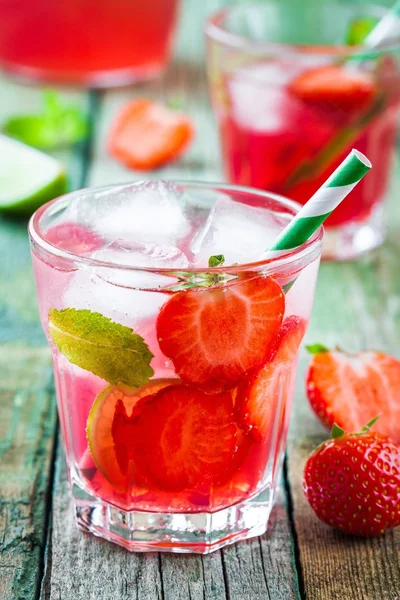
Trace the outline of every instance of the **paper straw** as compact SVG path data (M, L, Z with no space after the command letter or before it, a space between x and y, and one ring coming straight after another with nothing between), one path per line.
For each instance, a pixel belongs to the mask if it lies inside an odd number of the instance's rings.
M363 45L365 49L359 53L348 56L348 65L351 69L356 68L365 61L371 58L376 58L376 53L368 53L368 50L380 49L378 48L387 41L399 35L400 31L400 0L398 0L386 13L379 21L364 40Z
M318 228L367 173L372 166L369 160L360 152L353 149L340 165L302 208L282 232L268 251L281 251L294 248L302 244L309 239Z
M374 48L379 46L387 40L391 38L394 33L399 33L400 23L400 0L398 0L391 9L390 8L368 35L364 41L364 45L369 48Z

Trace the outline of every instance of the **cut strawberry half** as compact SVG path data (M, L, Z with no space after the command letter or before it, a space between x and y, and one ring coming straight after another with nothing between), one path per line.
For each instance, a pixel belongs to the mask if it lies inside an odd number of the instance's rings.
M234 422L232 398L230 394L206 394L189 386L177 385L160 390L157 394L144 398L137 404L130 437L130 458L134 463L134 469L148 485L153 484L162 489L177 490L188 488L204 489L228 479L236 465L234 459L237 447L237 428ZM115 443L119 443L114 435Z
M381 352L367 351L353 354L337 351L324 351L314 354L309 367L306 380L307 393L312 409L325 426L332 427L334 423L347 431L360 431L365 422L380 414L382 415L374 427L377 432L387 435L400 443L400 361L395 358Z
M161 309L157 323L157 334L160 347L163 353L173 361L177 373L185 381L202 385L221 387L233 385L241 378L246 371L264 363L272 352L276 337L280 329L285 307L285 300L283 292L279 284L269 277L256 277L228 287L206 290L193 290L176 293Z
M339 109L346 111L351 110L361 110L365 108L369 105L376 94L377 90L376 85L369 75L362 73L351 71L340 66L331 65L311 69L304 72L292 81L288 88L291 93L301 100L308 102Z
M236 411L240 425L245 431L250 431L256 440L262 441L272 436L273 428L277 417L276 412L280 411L278 430L278 436L286 419L286 413L285 409L294 363L300 343L305 333L306 325L304 320L296 316L291 316L284 321L278 340L278 346L274 358L262 367L252 372L240 386L237 395Z
M110 154L132 169L152 170L180 156L193 138L194 129L189 117L182 113L168 108L150 100L142 99L137 99L126 104L117 115L109 136L108 147Z
M137 389L121 384L117 386L108 386L96 399L91 409L87 423L87 437L89 444L90 452L97 467L104 476L110 482L118 489L124 489L136 482L124 468L127 460L123 446L124 441L123 436L118 436L114 430L118 425L119 415L124 414L126 429L129 428L133 418L133 412L136 405L141 398L154 394L161 389L167 386L176 384L179 379L155 379Z

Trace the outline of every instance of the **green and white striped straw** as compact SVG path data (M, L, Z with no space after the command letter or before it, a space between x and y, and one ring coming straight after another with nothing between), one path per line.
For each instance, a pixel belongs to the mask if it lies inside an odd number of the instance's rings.
M373 51L374 49L378 49L384 42L400 35L400 0L397 1L390 10L389 9L367 36L363 42L364 50L360 53L354 54L349 57L349 64L350 68L355 68L371 57L374 58L377 54L365 52L365 49Z
M367 173L372 166L369 160L360 152L353 149L340 165L327 180L301 209L288 225L282 231L272 246L268 251L281 251L293 249L307 241L318 228Z
M369 48L375 48L379 46L387 40L399 34L400 24L400 0L398 0L386 13L380 20L368 35L364 41L364 45Z

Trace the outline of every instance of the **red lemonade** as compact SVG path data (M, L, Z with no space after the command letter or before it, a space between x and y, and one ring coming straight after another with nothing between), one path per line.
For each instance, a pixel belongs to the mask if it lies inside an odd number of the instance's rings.
M308 244L280 259L269 259L265 251L296 211L296 204L261 193L222 186L151 182L74 192L40 209L30 222L32 253L42 323L52 350L60 422L79 526L134 550L155 549L208 552L233 541L261 533L267 525L282 462L290 414L299 347L310 316L320 253L321 232Z
M19 75L67 83L72 82L93 85L111 85L154 76L162 70L170 54L172 37L178 9L178 0L149 0L145 1L129 0L34 0L1 0L0 5L1 9L0 30L0 66Z
M346 45L346 33L365 21L378 20L379 9L367 6L351 6L345 3L311 1L311 6L295 1L266 0L262 3L234 5L213 15L206 25L207 49L207 64L211 98L220 135L222 160L228 182L240 185L246 185L283 195L305 205L354 147L370 158L373 169L324 223L326 230L323 257L342 260L354 258L381 244L385 236L383 202L392 190L397 124L400 101L400 43L397 37L376 48Z

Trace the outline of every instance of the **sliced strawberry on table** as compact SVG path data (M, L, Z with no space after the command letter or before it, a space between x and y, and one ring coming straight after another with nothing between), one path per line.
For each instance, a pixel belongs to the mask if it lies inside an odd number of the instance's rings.
M280 329L285 307L285 299L281 287L272 278L259 276L226 287L206 290L193 290L177 293L163 305L157 320L157 334L160 347L163 353L173 361L176 371L184 381L201 385L232 386L241 378L246 371L264 363L272 352L277 335Z
M182 385L175 385L163 389L158 392L139 401L135 408L135 416L129 438L129 458L137 475L148 485L153 484L163 489L180 490L187 488L208 488L229 478L236 465L234 459L237 447L237 428L234 422L232 397L229 393L217 394L207 394L190 386ZM117 447L120 441L114 433L114 441Z
M310 351L316 351L310 363L306 379L307 395L312 408L324 425L330 427L335 423L347 431L358 431L366 421L381 413L381 417L375 426L376 431L387 435L400 442L400 361L382 352L368 351L351 354L340 350L330 351L319 345L309 347Z
M182 112L170 109L153 101L145 99L137 99L126 104L117 115L110 132L108 142L109 153L131 169L150 170L155 169L166 163L179 157L190 143L194 135L194 129L189 117Z
M105 477L109 481L119 489L125 488L135 482L129 480L128 473L121 469L121 464L124 464L124 458L119 461L118 448L115 442L113 429L118 425L118 415L123 414L129 427L134 407L141 398L154 394L164 387L176 384L179 379L155 379L139 388L131 388L125 385L109 386L97 397L91 409L87 423L87 436L91 455L97 467ZM86 455L86 463L88 458Z
M260 441L267 439L272 433L277 411L281 403L280 423L278 427L278 433L284 425L285 415L285 409L295 358L306 328L306 322L299 317L293 315L284 320L278 339L278 345L274 358L258 369L250 373L238 389L236 404L235 408L240 425L246 431L250 431L254 438Z
M377 91L376 85L370 75L352 70L347 69L341 66L330 65L315 68L307 70L302 73L289 84L289 91L298 98L304 101L317 104L328 107L346 110L361 110L367 107L376 95Z

